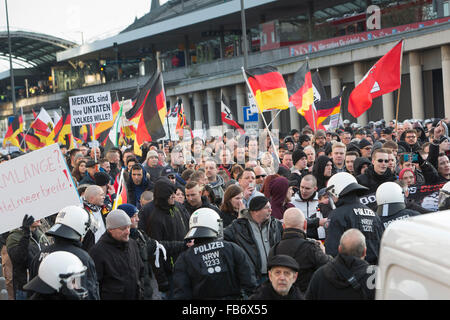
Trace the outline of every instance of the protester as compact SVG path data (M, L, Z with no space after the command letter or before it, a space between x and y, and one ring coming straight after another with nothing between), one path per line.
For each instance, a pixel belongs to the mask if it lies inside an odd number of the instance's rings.
M252 269L255 273L259 285L267 279L267 255L271 247L280 241L282 233L282 225L280 221L271 216L271 206L269 200L263 196L256 196L250 201L249 210L241 210L241 216L233 221L228 227L224 229L224 239L235 243L242 247L250 259L252 265Z
M313 240L307 238L306 234L307 224L305 217L301 210L296 208L291 208L285 211L283 222L283 233L281 241L273 246L270 251L268 258L269 260L276 255L284 254L293 257L297 262L299 266L298 268L299 276L297 277L296 284L302 293L305 293L311 278L313 274L317 269L331 260L331 256L325 255L325 249L321 242Z
M312 277L305 296L306 300L373 300L375 297L375 285L374 281L370 281L370 277L374 278L373 275L375 268L370 266L364 259L367 250L365 237L358 229L349 229L343 233L340 239L338 251L340 253L331 261L317 270Z
M139 249L134 239L130 239L130 233L131 221L128 215L122 210L117 209L110 212L106 218L106 231L99 240L89 251L89 253L95 263L100 292L100 296L102 300L138 300L143 299L143 288L144 266L139 253Z
M33 216L29 215L25 215L23 219L21 227L12 231L7 238L6 243L7 252L11 260L13 271L13 280L14 296L15 300L26 300L28 296L23 287L29 280L32 259L41 252L41 250L50 244L49 241L40 229L41 221L39 220L35 220Z
M262 284L250 298L250 300L304 300L303 296L298 288L295 284L295 282L298 277L298 273L299 267L297 262L290 256L280 254L270 258L268 262L268 270L269 280Z

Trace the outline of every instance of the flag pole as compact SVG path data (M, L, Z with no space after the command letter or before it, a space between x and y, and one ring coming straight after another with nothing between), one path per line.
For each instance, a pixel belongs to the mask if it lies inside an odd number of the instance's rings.
M403 56L404 42L404 38L402 38L402 42L400 58L400 85L398 89L397 103L396 110L396 116L395 131L397 135L398 123L399 105L400 96L401 82L402 66ZM400 139L400 137L397 138Z
M240 67L242 68L243 75L247 85L250 90L251 95L252 95L254 100L257 105L262 118L268 132L272 145L277 156L274 158L276 158L278 163L280 163L280 161L278 155L278 149L275 144L273 140L273 138L270 131L268 127L262 111L261 112L261 108L258 104L254 96L253 91L252 91L247 78L245 74L245 70L244 67Z
M274 118L269 122L268 126L270 126L280 113L282 110L283 109L280 109L275 116L276 117L272 117Z
M116 209L117 204L118 200L118 199L123 188L122 181L123 183L123 176L124 168L122 168L121 171L119 182L119 186L118 190L116 194L117 195L112 208L113 210Z

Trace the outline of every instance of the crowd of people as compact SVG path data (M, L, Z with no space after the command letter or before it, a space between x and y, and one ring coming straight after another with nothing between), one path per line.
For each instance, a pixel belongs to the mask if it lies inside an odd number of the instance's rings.
M86 144L69 150L61 145L83 206L68 206L42 220L35 221L32 212L25 216L21 227L1 235L3 273L6 279L9 299L90 299L94 300L223 299L375 299L375 289L367 280L376 269L383 232L393 221L444 209L450 208L450 142L447 119L429 119L398 122L372 121L364 127L346 120L338 129L314 131L308 126L282 137L272 137L263 129L258 136L228 132L221 137L184 139L179 141L145 142L137 155L132 146L107 149ZM441 184L439 194L430 206L422 205L408 195L412 187ZM20 154L2 156L1 162L9 161ZM123 203L114 206L119 197ZM374 200L365 202L370 194Z

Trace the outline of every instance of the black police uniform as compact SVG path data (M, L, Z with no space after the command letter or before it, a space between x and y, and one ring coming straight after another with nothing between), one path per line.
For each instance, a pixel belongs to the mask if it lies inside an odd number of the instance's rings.
M386 210L383 210L383 205L379 206L377 212L382 222L385 229L394 221L399 220L406 219L413 216L417 216L421 214L420 212L406 208L406 204L402 203L396 203L392 204L388 204L386 207Z
M356 192L352 192L340 197L336 204L337 208L330 213L329 217L330 221L327 230L327 234L325 244L326 253L334 257L338 255L338 248L342 234L347 230L353 228L360 230L364 235L366 240L367 252L366 261L372 264L377 264L381 238L384 231L383 225L378 215L368 207L360 203L359 198Z
M175 264L174 275L174 299L239 299L243 290L245 295L250 295L256 287L256 278L247 256L243 249L231 242L208 238L210 239L195 239L195 245L182 253L178 258Z

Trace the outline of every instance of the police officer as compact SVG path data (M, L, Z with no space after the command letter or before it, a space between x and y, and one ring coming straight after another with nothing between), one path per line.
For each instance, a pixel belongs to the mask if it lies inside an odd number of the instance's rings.
M438 200L438 209L441 210L445 210L450 209L450 182L446 182L440 190Z
M213 210L209 208L200 208L191 215L189 223L189 230L184 240L194 240L194 245L182 253L175 263L174 276L174 299L240 299L242 294L249 296L256 287L256 279L249 260L242 248L233 243L222 240L222 229L220 216Z
M330 212L326 238L325 243L326 253L335 257L338 253L338 248L341 236L347 230L353 228L359 229L364 235L366 240L367 250L366 261L372 264L377 264L381 238L384 230L382 222L375 212L360 202L359 197L366 192L367 188L358 184L356 178L350 174L345 172L334 174L327 182L327 189L331 200L335 203L336 209Z
M98 281L94 262L87 252L82 247L82 240L91 226L96 224L91 220L91 216L87 211L80 207L76 206L67 206L60 210L56 217L55 224L45 233L54 237L54 243L41 251L41 253L35 256L32 261L30 271L32 277L37 275L41 264L44 258L55 251L66 251L71 253L81 260L84 266L86 266L86 271L81 279L83 287L88 290L88 299L95 300L100 300Z
M402 188L396 183L392 182L385 182L379 186L376 193L377 206L377 212L385 228L392 222L396 220L399 220L414 216L420 215L420 213L414 210L408 209L406 207L405 199Z
M25 290L35 292L29 300L83 300L88 296L88 292L81 284L81 279L86 271L86 267L76 255L66 251L55 251L45 257L39 267L38 275L35 277L23 287Z

